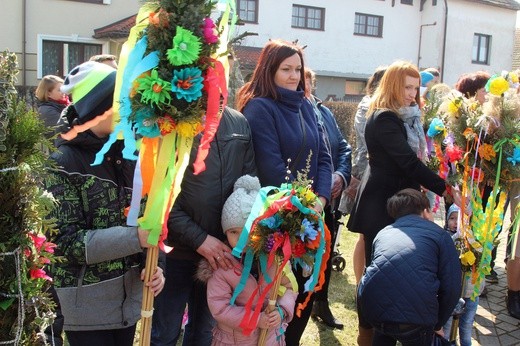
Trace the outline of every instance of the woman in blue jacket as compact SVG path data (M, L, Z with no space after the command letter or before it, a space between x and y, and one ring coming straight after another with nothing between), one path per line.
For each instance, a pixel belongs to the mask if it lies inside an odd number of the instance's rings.
M305 170L309 156L310 162L308 178L313 180L313 188L322 203L315 206L318 212L322 212L330 198L332 173L331 157L326 146L322 128L317 123L317 119L310 101L305 96L304 59L302 49L291 43L278 40L271 40L264 46L251 80L239 90L237 98L237 109L243 113L250 124L259 180L262 186L278 186L285 182L287 177L290 181L295 180L298 171ZM295 317L288 326L286 333L286 345L298 345L311 313L313 301L310 301L299 317ZM301 290L295 306L302 302L306 296L303 292L305 279L300 269L295 273Z

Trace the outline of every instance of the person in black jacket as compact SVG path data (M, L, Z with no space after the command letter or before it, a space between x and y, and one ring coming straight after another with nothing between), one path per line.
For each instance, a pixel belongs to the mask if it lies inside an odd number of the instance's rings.
M64 82L62 78L54 75L46 75L40 81L35 91L37 109L40 116L44 122L45 126L53 129L48 132L49 139L54 133L54 129L57 124L61 114L65 107L70 103L67 94L63 93L60 89Z
M459 299L461 290L461 269L457 251L449 234L433 222L429 201L424 194L414 189L409 188L400 191L390 198L387 203L388 214L397 221L381 230L374 239L372 261L365 271L358 289L358 298L359 312L365 320L374 327L373 345L395 345L398 340L404 346L431 346L434 331L442 336L442 327L449 318Z
M201 135L195 138L189 164L186 170L179 195L169 215L167 244L175 247L166 257L166 281L164 290L155 301L151 345L175 345L179 337L186 304L188 304L188 321L183 338L183 345L210 346L212 339L212 330L215 322L209 310L206 297L206 285L194 278L200 260L204 257L214 269L221 267L232 269L231 261L227 258L231 255L231 249L224 243L225 237L221 227L221 213L224 203L232 192L235 181L243 175L256 175L255 160L250 128L245 118L240 112L226 107L214 139L211 143L209 153L205 161L206 169L195 176L193 164Z
M451 191L456 205L460 205L460 193L447 184L440 176L432 171L417 157L407 140L408 134L399 110L412 104L420 104L418 92L420 83L420 75L416 66L408 62L402 61L396 61L387 68L374 95L367 114L368 118L365 129L365 138L369 160L369 172L365 174L356 198L355 204L348 221L347 226L350 231L363 234L365 241L365 263L370 263L373 240L380 230L395 221L386 210L386 201L397 192L406 188L412 188L420 190L422 186L435 193L447 197ZM360 321L358 343L363 344L371 344L371 328Z
M50 170L45 183L47 190L52 193L59 205L50 216L56 219L57 234L50 239L57 245L56 254L65 259L54 264L52 270L54 284L64 318L64 329L70 346L102 345L107 346L132 346L137 322L141 318L142 284L143 271L140 267L143 262L143 248L149 247L147 240L149 232L134 226L127 226L125 208L130 206L135 162L122 158L123 141L117 141L104 156L104 161L98 165L92 165L95 156L107 141L112 129L112 107L115 84L116 70L106 65L95 62L86 62L72 69L65 81L62 90L73 95L74 103L63 112L58 125L61 132L56 142L58 150L51 155L58 168ZM156 296L164 286L163 270L159 267L148 284Z
M318 98L310 93L315 90L315 73L311 69L305 68L306 95L312 102L320 126L323 126L327 139L333 166L331 197L331 203L324 208L325 222L331 233L332 240L330 250L332 254L339 226L338 222L341 214L337 209L340 197L343 190L349 185L351 178L351 156L352 152L351 147L344 138L332 113ZM311 316L314 318L318 317L329 327L343 329L343 324L334 317L330 309L328 298L328 291L331 275L332 259L332 255L329 258L325 272L325 280L321 290L315 293L315 299Z

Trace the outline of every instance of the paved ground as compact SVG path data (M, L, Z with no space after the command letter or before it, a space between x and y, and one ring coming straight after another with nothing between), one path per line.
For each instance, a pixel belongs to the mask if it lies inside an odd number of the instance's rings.
M511 345L520 345L520 321L510 316L507 311L505 301L505 295L507 291L507 283L504 259L507 239L505 232L499 236L501 240L498 249L495 270L498 274L499 280L498 284L487 284L488 289L488 293L486 298L481 297L474 326L473 337L475 341L474 345L498 345L502 346Z
M507 233L504 231L499 235L500 243L498 247L495 270L498 274L499 282L496 284L487 284L488 293L486 298L481 297L475 320L473 332L473 345L492 346L497 346L520 345L520 321L512 317L508 314L505 302L505 297L507 290L507 283L504 259L506 251ZM510 218L509 213L506 213L504 230L506 230L510 223ZM436 218L436 222L442 225L442 222Z

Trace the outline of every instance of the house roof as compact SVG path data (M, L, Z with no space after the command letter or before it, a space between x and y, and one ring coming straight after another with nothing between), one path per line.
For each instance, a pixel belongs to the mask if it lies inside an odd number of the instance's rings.
M97 39L109 38L116 39L127 38L129 34L131 28L135 25L136 19L136 15L128 17L108 25L100 28L94 29L94 33L93 37Z
M242 69L254 70L259 59L262 48L238 45L233 46L236 58L239 62Z
M519 9L520 11L520 4L515 0L466 0L475 3L479 3L492 6L504 8L518 11Z

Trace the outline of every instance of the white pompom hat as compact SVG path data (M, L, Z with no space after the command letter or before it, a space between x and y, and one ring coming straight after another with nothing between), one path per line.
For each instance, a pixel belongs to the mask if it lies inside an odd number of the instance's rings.
M247 220L259 191L261 187L258 178L248 175L240 177L235 183L233 193L229 196L224 205L222 211L221 222L224 233L231 228L243 228Z

